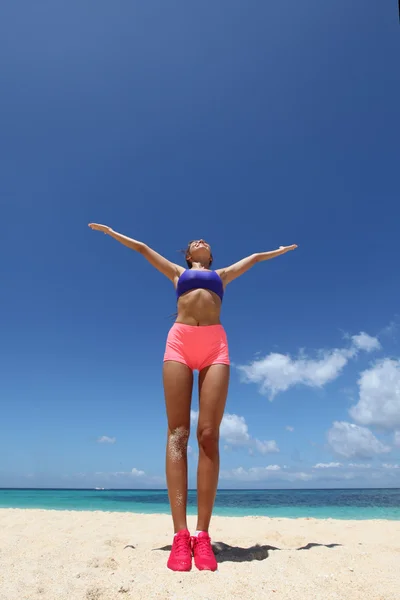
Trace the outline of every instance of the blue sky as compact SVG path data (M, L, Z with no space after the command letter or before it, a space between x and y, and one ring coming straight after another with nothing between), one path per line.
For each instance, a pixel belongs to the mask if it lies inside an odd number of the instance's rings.
M366 0L251 2L146 1L115 4L107 2L2 2L0 18L2 100L0 149L1 267L0 486L125 487L163 487L166 428L161 373L163 350L175 303L173 286L138 255L86 226L90 221L101 222L148 244L174 261L182 260L178 252L191 239L202 236L211 243L217 268L253 253L297 242L297 251L258 266L228 287L221 317L228 333L233 364L230 392L221 434L221 487L400 486L400 352L398 263L400 80L398 61L400 46L397 7ZM195 482L196 439L191 435L190 482ZM198 406L195 386L192 417L195 425Z

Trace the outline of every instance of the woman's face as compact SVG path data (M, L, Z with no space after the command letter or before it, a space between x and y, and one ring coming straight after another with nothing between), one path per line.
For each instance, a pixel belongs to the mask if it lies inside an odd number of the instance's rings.
M203 239L199 239L191 242L189 246L187 256L187 260L194 262L211 262L211 248L209 244Z

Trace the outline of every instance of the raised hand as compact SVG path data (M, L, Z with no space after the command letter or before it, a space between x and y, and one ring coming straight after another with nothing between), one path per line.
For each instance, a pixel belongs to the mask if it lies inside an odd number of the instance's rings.
M296 249L298 246L295 244L288 246L280 246L279 250L285 252L287 252Z
M112 230L111 228L105 225L94 223L89 223L88 227L89 226L92 230L95 230L100 231L106 234L109 234Z

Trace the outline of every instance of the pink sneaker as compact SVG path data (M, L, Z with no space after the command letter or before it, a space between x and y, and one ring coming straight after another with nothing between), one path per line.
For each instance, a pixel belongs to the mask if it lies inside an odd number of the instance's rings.
M188 530L180 530L174 537L171 552L167 564L168 568L174 571L190 571L192 566L192 555L190 534Z
M201 532L196 536L191 537L192 543L195 566L200 570L205 570L216 571L218 566L211 544L211 540L207 532Z

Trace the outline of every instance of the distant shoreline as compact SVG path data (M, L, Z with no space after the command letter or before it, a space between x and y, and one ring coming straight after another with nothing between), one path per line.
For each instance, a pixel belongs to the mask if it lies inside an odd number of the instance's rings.
M249 514L239 515L220 515L216 514L212 519L247 520L263 520L271 522L281 522L286 521L295 522L299 521L310 522L335 522L343 524L358 523L376 523L380 522L389 523L396 523L400 522L400 518L391 519L387 518L371 518L349 519L337 517L301 517L279 516L253 515ZM24 512L35 513L39 513L43 512L47 513L90 514L101 514L117 516L124 515L131 515L135 517L155 517L170 518L169 513L165 512L153 512L121 511L117 511L102 509L75 509L53 508L38 508L0 507L0 514L11 510L13 514L20 512L22 517ZM188 519L195 518L194 511L192 514L188 513Z
M323 492L335 491L380 490L400 490L400 486L395 486L391 487L354 487L304 488L218 488L218 492L271 492L276 492L281 491L285 492L292 491L298 492L307 491L325 491ZM37 491L120 491L124 491L167 492L167 488L100 488L92 487L82 488L46 487L0 487L0 491L26 490ZM189 492L195 492L197 488L189 488Z
M240 489L218 490L214 508L214 515L221 517L257 517L297 519L301 518L347 520L358 521L379 520L400 521L400 488L395 488L339 489L297 490L250 490ZM9 488L0 490L0 508L52 510L61 511L170 515L170 506L167 491L146 489L60 488ZM197 511L197 490L188 490L188 515L195 515Z

